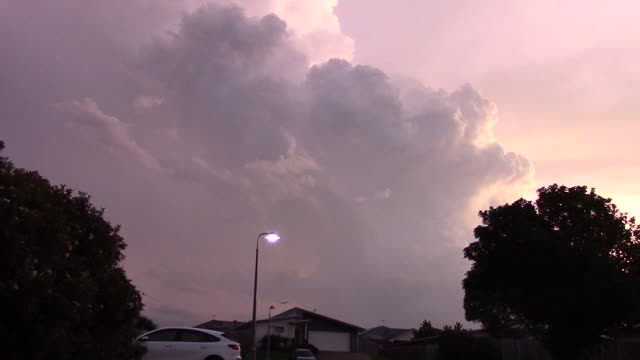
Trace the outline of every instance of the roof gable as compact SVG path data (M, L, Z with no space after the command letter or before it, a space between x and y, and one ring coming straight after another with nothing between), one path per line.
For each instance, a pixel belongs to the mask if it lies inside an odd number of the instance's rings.
M295 317L306 317L322 319L326 321L333 322L343 326L351 328L360 331L364 329L360 327L340 320L339 320L314 312L303 309L298 307L295 307L290 309L276 315L271 318L274 319L281 319Z

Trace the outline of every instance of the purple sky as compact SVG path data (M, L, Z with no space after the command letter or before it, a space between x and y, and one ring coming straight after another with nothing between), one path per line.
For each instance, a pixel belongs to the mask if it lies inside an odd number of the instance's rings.
M191 325L211 319L250 319L255 236L262 231L278 230L282 238L280 244L262 246L258 313L263 317L270 305L284 301L367 327L379 324L413 328L426 318L438 325L463 320L461 280L468 266L460 251L471 240L478 210L533 194L534 188L554 182L591 185L629 211L640 213L640 195L632 181L638 174L637 107L640 82L638 28L632 16L639 10L633 1L605 7L595 2L493 1L411 1L353 0L270 0L218 1L126 0L94 1L78 0L22 1L0 0L0 138L7 143L6 153L19 166L36 169L56 183L62 183L92 194L95 205L107 208L107 218L120 225L128 244L125 266L130 277L145 294L146 313L161 324Z

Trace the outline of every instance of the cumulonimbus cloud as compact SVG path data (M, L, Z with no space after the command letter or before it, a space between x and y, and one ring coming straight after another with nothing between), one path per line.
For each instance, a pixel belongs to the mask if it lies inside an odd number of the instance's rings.
M42 11L32 15L24 5L8 5L0 17L0 46L5 56L0 61L0 94L11 106L0 107L0 128L10 149L13 140L30 144L21 159L37 163L46 145L47 161L64 163L72 155L76 166L89 170L74 174L53 168L50 173L69 185L83 184L98 202L106 203L117 221L122 223L129 246L127 268L135 282L150 295L150 313L162 319L161 307L180 307L205 319L214 307L218 315L248 319L255 234L269 228L282 231L283 243L276 249L268 249L261 265L261 304L286 299L366 326L382 315L400 326L412 326L427 315L437 322L462 320L461 278L466 268L459 245L472 239L473 217L481 205L510 199L532 183L533 167L525 157L504 151L491 134L496 121L496 106L468 85L452 92L434 90L416 82L396 81L374 67L355 65L346 60L317 61L300 46L298 34L276 15L248 16L239 6L205 5L183 15L177 26L169 24L170 34L159 33L119 47L122 35L118 20L133 30L168 17L163 9L156 9L157 19L144 17L144 1L116 2L131 9L122 20L102 14L115 14L116 4L82 5L82 17L66 15L76 0L57 0L55 5L25 1ZM85 154L84 130L89 130L109 146L124 149L129 161L95 164L95 153L110 159L109 153L95 147ZM45 127L56 141L43 145L32 130ZM66 129L58 124L71 120L89 126ZM181 293L180 278L188 278L191 292ZM52 114L51 104L64 104ZM318 1L319 10L332 2ZM153 94L153 98L140 98L141 94ZM185 318L186 325L199 319Z

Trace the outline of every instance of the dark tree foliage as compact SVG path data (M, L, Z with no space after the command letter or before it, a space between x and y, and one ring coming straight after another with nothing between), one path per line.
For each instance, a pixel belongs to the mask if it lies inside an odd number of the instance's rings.
M463 326L460 322L456 322L453 327L453 330L459 332L465 331L464 330Z
M439 334L440 330L434 327L430 321L424 320L421 324L421 326L415 331L414 336L414 337L418 339L422 338L426 338L435 336Z
M140 357L140 349L132 342L136 332L136 322L142 306L140 294L132 284L119 264L123 260L124 240L118 233L119 227L113 226L103 218L103 211L94 208L86 194L75 195L73 191L62 186L53 186L36 172L17 168L5 157L0 156L0 301L2 308L0 319L0 345L3 359L131 359Z
M485 336L474 336L463 330L458 330L447 325L447 329L442 331L438 340L438 360L499 360L502 358L500 349L496 340L493 338Z
M464 256L473 263L463 282L465 293L464 305L467 319L481 322L484 327L494 333L511 328L523 329L542 340L556 359L579 359L598 346L602 335L618 328L632 326L639 321L640 259L639 228L633 219L620 212L610 199L603 198L585 186L571 187L552 185L538 190L538 199L533 203L524 199L479 213L483 223L473 231L477 240L464 249Z

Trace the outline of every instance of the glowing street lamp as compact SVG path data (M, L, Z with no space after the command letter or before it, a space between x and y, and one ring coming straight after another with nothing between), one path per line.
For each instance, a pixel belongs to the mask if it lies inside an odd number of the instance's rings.
M265 236L265 238L268 242L272 244L277 243L280 239L279 235L275 233L267 233Z
M266 232L258 235L256 242L255 272L254 277L253 311L252 319L253 327L253 339L251 351L252 355L252 360L256 360L257 350L256 316L256 304L257 292L258 270L259 248L259 242L260 238L264 236L265 240L269 243L273 244L277 243L280 239L279 235L274 232Z

